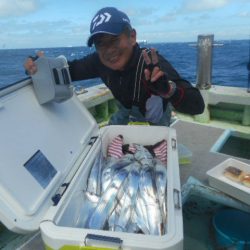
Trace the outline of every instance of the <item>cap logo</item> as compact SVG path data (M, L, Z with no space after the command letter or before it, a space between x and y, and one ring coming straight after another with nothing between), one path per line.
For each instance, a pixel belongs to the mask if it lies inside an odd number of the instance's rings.
M112 15L107 12L104 13L99 15L98 15L93 18L92 25L93 23L92 31L98 26L104 22L108 22L110 19Z
M121 19L126 22L130 23L131 22L127 19L125 18Z

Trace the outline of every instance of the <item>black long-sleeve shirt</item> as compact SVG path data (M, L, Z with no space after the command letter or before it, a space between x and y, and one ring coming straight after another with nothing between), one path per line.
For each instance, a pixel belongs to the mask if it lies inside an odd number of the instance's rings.
M147 100L152 94L147 87L144 74L144 70L147 64L143 63L142 50L137 43L134 48L132 57L123 71L116 71L109 68L102 64L96 51L95 52L83 58L69 62L69 68L72 80L72 81L89 79L93 78L100 77L105 84L111 91L113 95L124 107L129 109L133 106L137 106L143 115L145 113ZM177 72L169 62L159 54L158 55L160 69L166 73L168 79L176 83L176 90L172 96L168 99L162 98L163 105L165 108L169 100L177 111L193 115L202 113L204 109L204 102L199 90L191 85L189 82L181 78Z

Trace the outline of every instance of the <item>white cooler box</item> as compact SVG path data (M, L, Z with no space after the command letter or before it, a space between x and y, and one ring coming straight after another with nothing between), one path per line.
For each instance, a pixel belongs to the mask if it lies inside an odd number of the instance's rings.
M183 249L183 228L180 185L176 135L175 130L167 127L151 126L108 126L99 130L98 126L88 111L78 100L75 96L62 103L49 103L41 106L36 99L32 85L28 85L0 97L0 136L1 140L0 161L0 219L10 230L20 233L28 233L40 229L43 240L48 249L166 249ZM167 140L168 149L167 168L167 231L165 235L159 236L79 228L74 225L74 217L81 201L76 194L85 189L88 175L91 167L100 149L106 154L107 146L116 135L123 134L125 143L137 143L145 145L153 144L163 139Z

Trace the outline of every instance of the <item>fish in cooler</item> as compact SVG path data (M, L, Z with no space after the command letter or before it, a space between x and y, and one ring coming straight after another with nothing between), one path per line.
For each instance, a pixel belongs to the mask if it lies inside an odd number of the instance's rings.
M87 188L83 194L85 197L85 208L81 209L80 213L86 214L79 217L78 225L86 228L107 230L158 235L166 234L167 210L166 203L167 183L167 175L166 156L162 162L163 154L158 158L143 145L133 144L129 146L129 152L124 152L123 147L123 136L118 136L113 141L112 150L108 150L108 156L104 160L101 151L90 171L87 183ZM150 148L154 150L154 145ZM115 151L115 155L111 154Z
M139 172L140 164L136 162L129 165L130 167L130 171L128 177L127 185L124 187L125 191L123 197L121 201L120 206L121 207L118 219L115 222L115 226L114 231L127 231L127 226L130 219L136 202L136 198L137 192L139 185Z
M164 164L160 161L156 159L155 162L155 180L158 197L161 211L163 222L165 225L167 221L167 205L166 201L167 197L167 170Z
M139 187L140 193L143 201L142 206L145 206L147 213L147 220L150 234L155 235L162 235L163 229L163 224L162 215L160 210L160 206L158 197L156 187L154 175L155 175L154 169L151 167L146 167L141 170L141 171Z
M116 205L116 197L119 190L121 186L128 174L128 172L124 169L116 173L112 179L112 181L102 195L95 209L89 219L87 223L87 227L89 228L96 229L103 229L107 219L110 215Z
M125 155L118 159L117 159L113 157L108 157L105 164L102 169L101 178L101 192L103 193L106 189L112 180L112 178L116 172L127 166L132 162L133 162L133 157L130 155Z

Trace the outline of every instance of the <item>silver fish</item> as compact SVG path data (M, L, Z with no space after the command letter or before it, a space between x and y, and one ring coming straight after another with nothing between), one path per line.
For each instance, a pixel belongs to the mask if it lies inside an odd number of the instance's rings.
M96 229L102 229L114 209L116 205L116 197L119 190L123 182L126 178L128 174L129 173L125 170L120 170L113 178L111 183L110 184L104 192L99 201L93 213L87 223L87 227L89 228Z
M83 191L83 199L82 206L78 214L78 216L75 222L75 226L77 227L84 228L86 227L86 224L90 216L96 207L100 199L100 197L92 193L86 192Z
M103 151L100 151L90 171L87 183L87 186L86 191L93 194L98 195L100 195L101 191L101 170L104 163L104 158L102 152Z
M115 209L117 216L117 220L119 216L123 205L124 204L127 190L128 182L128 178L126 178L120 188L118 192L116 197L117 203L116 207L115 208ZM128 171L128 168L130 168L130 165L128 165L128 166L123 169L127 171Z
M119 190L116 197L116 205L113 211L108 220L109 230L114 231L115 231L115 226L120 214L122 207L124 203L124 200L127 189L128 178L126 178L119 189Z
M147 211L147 216L150 234L155 235L162 235L163 233L163 224L161 212L156 187L154 175L154 171L151 167L146 167L141 170L141 175L139 187L140 189L140 193Z
M159 160L156 160L155 163L155 179L157 190L157 192L161 209L163 222L165 226L167 222L167 199L166 201L167 195L167 169L165 165Z
M119 159L112 157L108 156L110 157L107 157L106 167L107 165L107 167L111 167L113 165L120 164L118 163L123 164L121 165L128 163L126 162L132 163L130 162L134 161L134 157L133 154L126 154L124 155L120 158ZM120 167L118 166L114 167L119 169Z
M103 193L109 185L110 184L112 179L116 172L125 167L129 165L133 160L133 156L129 155L126 155L119 159L117 159L112 157L108 157L105 165L103 168L102 172L101 183L101 192Z
M135 208L135 211L136 215L135 220L137 224L137 225L144 234L150 234L148 222L147 213L147 207L146 207L144 202L139 192L137 195L137 200Z
M109 217L108 220L108 227L109 231L114 231L115 229L115 221L117 220L118 216L117 211L116 213L116 209L115 208Z
M130 164L130 171L128 177L128 181L126 187L126 192L124 196L119 218L116 223L115 227L115 231L126 231L126 229L128 222L130 218L135 204L137 192L139 185L139 171L140 165L138 162L134 162L136 163Z
M127 232L130 233L136 233L140 232L140 228L137 223L137 215L135 209L133 209L131 215L130 219L127 226Z
M118 159L111 157L104 159L98 157L90 172L87 185L87 190L84 194L84 200L85 206L81 208L80 217L75 219L77 227L84 227L94 229L107 229L113 231L131 232L136 233L141 232L145 234L156 235L162 235L165 230L164 226L167 221L167 204L166 200L167 178L167 169L161 162L154 158L148 150L142 145L135 144L136 150L135 154L125 154L122 158ZM96 195L101 193L101 196Z
M153 166L153 158L152 154L142 145L136 144L135 143L136 151L134 155L134 158L139 162L140 162L143 167L146 166Z

